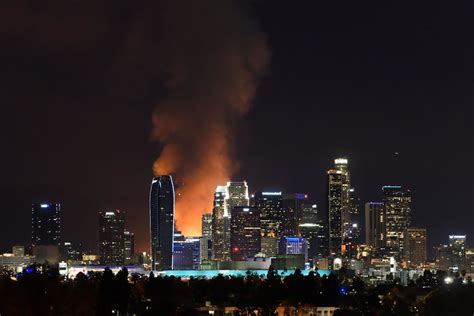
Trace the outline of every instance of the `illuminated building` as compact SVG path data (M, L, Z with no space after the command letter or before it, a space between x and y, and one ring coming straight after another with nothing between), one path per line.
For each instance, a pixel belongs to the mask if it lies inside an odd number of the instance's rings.
M212 238L212 214L210 213L206 213L202 215L202 228L201 233L202 231L202 237Z
M316 204L309 204L303 206L301 219L298 230L301 236L307 240L308 252L308 260L311 266L313 266L315 258L321 258L327 256L327 231L324 226L322 222L318 218L318 212Z
M282 200L283 216L285 220L282 223L281 232L283 236L295 236L300 234L299 229L299 225L302 221L303 212L303 208L306 204L310 204L308 201L308 197L306 194L298 193L294 193L292 194L283 194Z
M257 208L260 213L260 217L262 232L264 237L280 237L281 235L282 222L284 213L282 202L282 192L258 192L254 194L253 202L253 206Z
M270 237L262 236L261 239L261 243L260 247L262 255L267 258L276 257L278 252L278 239L275 237Z
M456 272L456 271L460 271L464 268L466 251L465 253L466 245L466 235L449 235L449 245L451 252L451 269Z
M214 194L214 204L212 218L212 235L213 259L218 260L227 260L227 253L224 246L225 244L225 224L224 219L226 215L225 208L225 204L226 190L225 186L218 186Z
M414 266L419 266L426 263L427 255L427 236L426 229L422 228L408 228L405 233L405 237L404 242L405 242L404 249L404 259L408 261L409 265Z
M231 212L234 207L247 206L249 205L248 185L245 181L241 182L228 182L226 186L218 186L214 195L214 205L212 217L212 228L213 232L212 236L213 250L213 258L216 260L225 261L230 260L230 255L231 243L230 239L231 219Z
M172 269L172 261L174 226L175 193L173 181L171 175L163 175L154 178L151 185L149 205L150 219L151 254L153 270L167 270Z
M384 203L380 202L369 202L365 204L365 243L373 248L379 248L385 246L386 224L385 216Z
M228 182L226 186L225 208L224 225L225 229L224 240L225 260L229 260L231 256L231 222L232 210L236 207L249 206L249 202L248 185L244 180L243 182Z
M126 265L132 264L134 260L135 248L134 249L135 244L134 233L126 230L124 232L124 260Z
M304 255L304 258L305 262L308 262L308 244L306 239L302 237L293 236L287 237L286 236L281 238L280 243L280 248L279 255Z
M231 260L235 261L244 260L250 257L253 257L260 252L261 241L260 214L258 208L246 206L234 206L231 212Z
M438 270L447 271L451 268L452 264L451 265L452 257L451 248L447 245L440 245L437 247L435 247L436 253L436 266Z
M344 158L337 158L335 161L335 168L327 171L328 181L328 216L329 238L329 254L335 256L341 255L343 241L346 232L351 223L350 217L351 213L350 192L350 177L348 167L348 160Z
M195 270L199 269L200 259L200 239L197 237L184 237L182 238L175 238L174 242L173 259L173 269L178 270Z
M466 248L465 252L466 262L466 270L468 270L472 272L474 272L474 248Z
M104 212L99 212L99 252L101 264L108 265L124 265L124 224L125 218L124 213L119 210L109 210Z
M403 254L404 238L404 234L407 228L409 228L411 223L411 195L409 190L405 190L400 186L387 185L382 188L384 198L384 202L386 225L386 236L385 242L386 246L396 258Z
M81 261L83 256L82 247L81 243L78 244L67 241L65 241L62 246L62 248L63 260L70 261Z
M26 256L25 255L25 247L23 246L19 246L17 245L12 247L12 252L13 256L20 257Z
M212 213L207 213L202 215L202 236L200 240L200 257L201 263L202 263L207 260L211 260L212 258L212 231L213 233L212 226Z
M32 205L32 246L55 246L59 247L61 243L61 207L59 203L41 203Z

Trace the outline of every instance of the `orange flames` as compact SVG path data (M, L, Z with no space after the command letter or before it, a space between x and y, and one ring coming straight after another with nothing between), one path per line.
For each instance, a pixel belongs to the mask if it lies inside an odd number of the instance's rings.
M155 175L172 174L177 184L176 210L175 215L178 228L186 235L201 235L201 215L212 210L214 192L216 187L229 181L236 167L231 154L234 127L239 117L247 112L254 96L257 84L267 65L268 53L263 34L255 29L255 24L246 17L234 1L215 0L186 2L186 9L172 3L164 12L163 28L166 32L164 39L168 44L162 51L161 60L168 76L165 84L169 94L160 101L153 116L152 139L164 145L160 156L155 162L153 168Z

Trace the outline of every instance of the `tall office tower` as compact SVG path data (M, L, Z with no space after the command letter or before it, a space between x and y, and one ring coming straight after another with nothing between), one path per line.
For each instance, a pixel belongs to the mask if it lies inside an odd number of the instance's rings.
M135 247L134 233L126 230L124 232L124 262L127 266L128 265L133 263L133 259L135 252L135 250L134 245Z
M202 215L202 237L206 237L210 239L212 238L212 213L206 213Z
M282 202L283 212L284 221L282 221L282 226L281 230L283 236L296 236L300 234L299 229L299 224L302 222L303 208L305 204L309 204L307 194L297 193L291 194L283 194Z
M384 204L386 219L386 246L394 257L399 257L403 254L404 238L404 234L407 228L409 228L411 224L411 194L409 190L405 190L400 186L387 185L382 188L384 199Z
M465 259L466 239L466 235L449 235L449 247L451 251L451 268L454 272L463 270L464 268Z
M436 268L439 270L443 271L447 271L451 268L452 264L452 257L451 248L447 245L440 245L436 247L435 246L436 264Z
M262 231L264 237L280 237L282 232L281 230L282 226L282 222L284 218L284 214L282 202L282 192L257 192L254 196L253 202L255 207L259 210L260 214L261 225Z
M101 264L108 265L124 265L124 226L125 218L124 213L119 210L110 210L103 212L99 212L99 252Z
M175 191L173 181L171 175L163 175L154 178L151 185L149 202L150 222L151 251L152 259L152 270L168 270L172 269L172 261L174 225Z
M230 261L231 253L231 222L232 210L236 207L249 206L249 202L248 185L244 180L243 182L227 182L226 189L225 207L224 209L226 214L224 217L224 231L225 229L224 239L225 259Z
M365 205L365 243L370 246L374 249L377 249L385 246L386 224L385 216L384 203L380 202L367 202Z
M234 207L245 206L249 206L248 184L244 181L242 182L228 182L226 186L218 186L214 196L214 202L212 226L213 234L212 233L213 253L213 259L224 261L230 260L230 253L231 243L230 239L231 219L231 212Z
M346 232L351 225L350 180L350 176L348 168L348 160L345 158L337 158L335 161L335 168L327 171L328 179L328 216L329 238L329 254L335 256L340 256L342 253L342 247Z
M249 202L248 185L244 180L243 182L228 182L226 186L226 192L225 205L226 215L231 216L232 209L235 207L245 206L249 206Z
M202 215L202 235L200 239L200 260L202 264L205 261L213 259L212 258L212 232L213 234L212 225L212 213L206 213Z
M224 247L225 241L225 216L226 218L225 205L226 190L225 186L218 186L214 194L214 204L212 216L212 235L213 259L218 260L227 260L227 254Z
M407 228L405 233L404 244L404 259L408 261L409 265L416 267L425 264L427 259L427 234L426 229L422 228Z
M60 246L61 242L61 208L59 203L41 203L41 204L32 204L32 246Z
M279 253L284 255L287 254L293 255L296 254L300 255L304 255L305 261L306 262L308 262L308 246L307 241L305 238L296 236L288 237L285 236L280 239L280 249Z
M261 249L261 239L260 216L258 208L246 206L237 206L232 209L231 216L231 260L236 261L245 260L250 257L254 257Z
M307 240L308 252L308 260L312 268L314 259L326 256L326 246L325 248L326 239L325 232L322 225L322 222L318 220L318 212L316 204L307 203L303 205L301 212L301 217L298 229L299 235Z

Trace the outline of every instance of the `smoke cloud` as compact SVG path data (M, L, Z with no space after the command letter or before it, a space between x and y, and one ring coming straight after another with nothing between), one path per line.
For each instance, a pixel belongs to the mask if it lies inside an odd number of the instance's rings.
M235 125L240 117L247 112L255 93L258 82L265 70L269 55L264 36L252 19L248 16L238 1L226 0L209 0L205 1L171 1L163 7L160 56L163 68L166 74L165 87L167 92L157 106L153 116L152 139L163 144L162 152L153 167L155 175L173 174L178 185L176 207L176 218L178 227L186 235L200 235L200 222L202 213L212 209L213 193L217 185L229 181L237 165L232 156L232 147Z

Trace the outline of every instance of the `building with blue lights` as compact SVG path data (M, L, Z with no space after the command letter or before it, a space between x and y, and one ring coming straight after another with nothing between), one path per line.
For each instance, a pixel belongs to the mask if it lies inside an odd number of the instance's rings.
M152 266L153 270L167 270L172 269L173 239L174 229L175 190L171 175L162 175L154 178L151 185L149 203L150 227Z
M55 246L59 247L61 244L61 205L58 203L41 203L32 205L32 246Z

